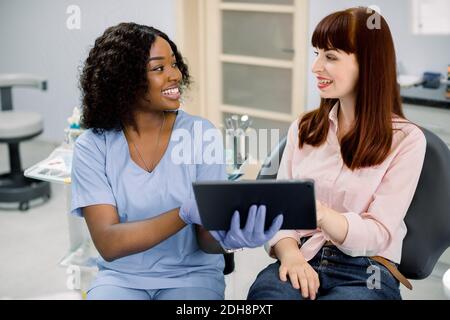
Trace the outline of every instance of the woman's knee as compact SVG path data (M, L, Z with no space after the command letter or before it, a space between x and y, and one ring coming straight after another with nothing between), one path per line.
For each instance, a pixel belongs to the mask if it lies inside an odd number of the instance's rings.
M264 269L259 273L256 279L250 288L248 293L247 300L301 300L302 298L299 290L292 287L292 286L289 280L285 282L280 280L279 275L279 263L275 262Z

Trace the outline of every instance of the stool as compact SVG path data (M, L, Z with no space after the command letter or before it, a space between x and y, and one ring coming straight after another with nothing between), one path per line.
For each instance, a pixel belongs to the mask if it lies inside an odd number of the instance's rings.
M0 203L19 203L19 210L26 211L29 207L29 201L38 198L42 198L47 201L50 197L50 183L25 177L23 173L20 156L19 145L20 142L33 138L43 132L43 120L40 114L33 112L21 112L13 111L12 102L12 87L17 86L24 86L38 88L45 91L47 87L45 80L36 76L21 74L0 74L1 111L0 112L0 143L8 143L10 172L0 175Z

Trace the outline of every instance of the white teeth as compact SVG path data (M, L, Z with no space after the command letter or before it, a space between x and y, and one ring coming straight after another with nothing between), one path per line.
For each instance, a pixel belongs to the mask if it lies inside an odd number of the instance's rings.
M321 84L329 84L333 82L332 80L319 80L318 82Z
M166 95L177 94L179 93L179 88L177 87L178 88L166 89L168 90L163 90L162 93Z

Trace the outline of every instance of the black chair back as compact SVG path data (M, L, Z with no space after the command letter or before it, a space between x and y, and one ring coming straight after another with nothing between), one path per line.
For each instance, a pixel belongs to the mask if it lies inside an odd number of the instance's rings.
M422 128L427 141L426 153L423 167L413 199L405 218L407 229L407 234L403 242L402 256L399 271L409 279L424 279L430 275L440 256L450 245L450 151L448 147L441 139L431 132Z
M277 178L277 174L285 146L286 146L287 137L282 138L275 148L271 151L270 155L266 158L264 162L256 179L258 180L275 179Z

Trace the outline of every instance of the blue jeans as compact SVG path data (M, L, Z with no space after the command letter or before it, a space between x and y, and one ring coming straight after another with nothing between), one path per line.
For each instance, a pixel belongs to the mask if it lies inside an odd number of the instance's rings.
M316 299L323 300L401 300L399 285L399 281L393 277L387 268L375 261L367 257L352 257L342 253L339 249L334 246L324 246L309 263L319 275L320 285ZM289 280L284 282L279 279L279 272L280 262L278 261L264 268L259 274L249 290L247 300L303 300L300 290L293 288Z
M223 300L224 296L219 295L216 291L206 288L187 287L179 288L154 289L148 290L127 288L111 285L102 285L92 288L87 294L87 299L90 300Z

